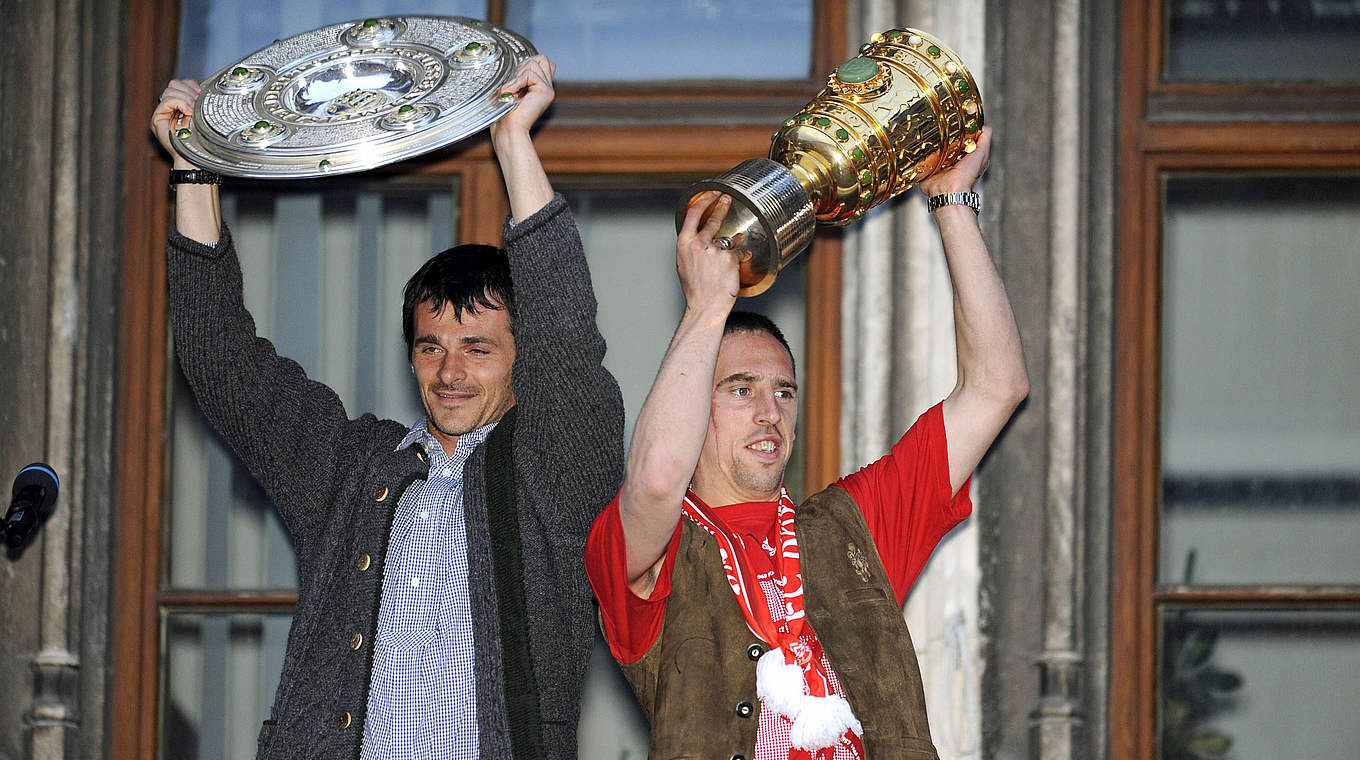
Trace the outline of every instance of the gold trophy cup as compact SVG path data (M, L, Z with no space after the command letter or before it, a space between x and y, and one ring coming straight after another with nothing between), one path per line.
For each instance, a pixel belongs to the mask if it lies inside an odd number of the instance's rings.
M905 191L924 178L950 166L975 149L983 121L982 100L971 74L954 52L925 32L903 27L878 34L860 48L860 55L843 63L829 76L826 88L774 133L768 157L749 159L722 174L691 185L675 219L678 230L694 197L705 190L717 190L732 196L733 204L715 239L719 245L739 252L741 296L757 295L771 287L780 269L810 244L816 222L841 226L862 217L869 209Z

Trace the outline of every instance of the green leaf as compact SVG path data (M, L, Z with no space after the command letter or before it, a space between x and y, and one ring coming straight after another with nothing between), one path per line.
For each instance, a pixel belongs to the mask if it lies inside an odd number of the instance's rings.
M1216 642L1217 632L1213 629L1203 630L1198 630L1191 633L1182 652L1182 660L1187 668L1195 668L1204 664L1212 654Z
M1219 758L1226 754L1232 745L1232 739L1225 734L1214 730L1206 730L1196 735L1190 739L1188 746L1191 752L1200 757L1207 758Z

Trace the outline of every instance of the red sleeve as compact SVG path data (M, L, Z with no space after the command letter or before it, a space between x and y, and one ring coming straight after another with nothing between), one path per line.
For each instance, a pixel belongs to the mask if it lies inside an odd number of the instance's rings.
M638 597L629 587L627 575L626 544L619 511L618 495L595 519L586 543L585 560L588 578L599 602L604 635L615 658L625 664L636 662L651 648L660 633L664 616L666 599L670 593L672 571L677 554L681 527L678 520L653 591L649 598Z
M937 404L920 416L886 456L835 483L850 494L862 511L899 602L903 602L936 545L951 529L969 516L972 506L969 494L970 476L955 495L951 495L947 446L941 404Z

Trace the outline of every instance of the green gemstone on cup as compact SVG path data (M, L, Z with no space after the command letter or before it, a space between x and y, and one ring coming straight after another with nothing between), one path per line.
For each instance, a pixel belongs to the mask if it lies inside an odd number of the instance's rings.
M855 161L862 161L864 158L864 154L863 150L859 147L854 147L851 153L852 157Z
M864 43L859 47L858 52L862 54L867 52L871 47L870 43Z
M254 130L262 132L264 131L268 131L272 126L270 122L263 120L259 120L254 125Z
M831 120L827 117L816 117L813 121L814 125L821 127L827 127L831 126Z
M961 93L969 93L970 87L967 81L962 79L956 81L956 89Z
M878 64L873 59L862 57L855 57L842 64L836 69L835 76L837 80L845 84L859 84L869 81L879 73Z
M398 113L405 114L411 113L415 110L413 105L407 104L402 106L398 109Z
M187 139L190 135L190 130L187 128L181 128L176 131L176 136L182 139Z
M835 133L836 138L840 141L844 142L848 140L850 136L849 132L843 128L838 128Z
M232 70L231 75L236 78L244 78L249 74L249 70L243 67L237 67Z
M379 23L377 19L371 18L365 19L362 23L362 27L365 29L372 29L378 26Z
M812 119L811 115L805 113L803 114L799 114L797 118L798 122L802 123L806 123Z
M853 215L853 219L858 220L862 218L866 214L866 209L857 209Z
M783 122L783 126L787 127L791 127L795 124L795 120L793 118L789 118Z
M331 161L328 159L321 159L318 164L318 168L325 169L331 166Z
M941 51L939 47L934 45L930 45L927 49L928 54L932 57L938 57L941 55Z
M970 120L965 126L967 132L971 133L975 133L979 131L980 127L979 123L975 120Z
M479 51L481 48L481 43L474 41L469 43L465 46L465 50L471 53Z
M888 32L886 36L888 40L895 41L901 39L902 33L897 30L893 30Z
M873 193L870 191L864 191L860 196L861 203L866 204L870 203L873 197Z
M859 175L860 184L869 185L873 180L873 175L871 171L866 169L861 171Z

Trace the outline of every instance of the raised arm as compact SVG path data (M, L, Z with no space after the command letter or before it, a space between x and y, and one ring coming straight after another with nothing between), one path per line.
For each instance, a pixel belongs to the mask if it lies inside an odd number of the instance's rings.
M659 565L680 516L684 495L695 470L707 432L716 364L726 319L734 304L739 285L736 256L713 244L713 238L730 205L730 198L712 191L698 196L688 210L677 243L677 265L687 306L637 420L627 461L624 481L620 494L620 516L626 542L628 579L635 593L647 597L655 585ZM700 226L703 214L716 203L718 207L707 222Z
M517 106L493 125L490 131L494 149L504 178L513 220L516 224L525 220L548 204L555 195L531 140L530 130L551 103L555 95L552 82L556 66L542 54L519 63L513 78L501 89L501 93L517 96Z
M184 236L194 241L212 246L219 240L222 224L218 186L210 184L184 184L177 187L175 217L176 228ZM172 80L164 90L151 118L150 130L172 159L172 170L189 170L197 168L177 153L171 139L171 131L186 126L193 112L193 105L202 88L194 79Z
M964 205L946 205L934 212L952 282L957 360L957 384L944 402L943 409L952 491L959 490L1030 388L1016 323L1002 282L985 245L975 213ZM970 191L988 165L993 130L986 126L979 137L978 148L948 171L929 177L919 186L928 197L945 193Z

